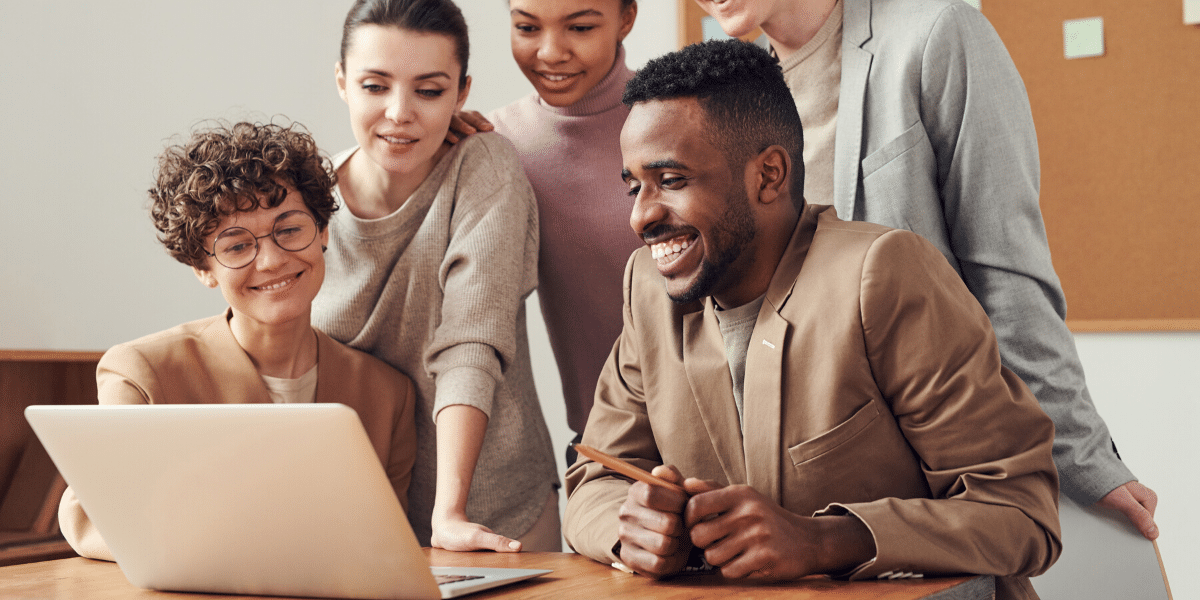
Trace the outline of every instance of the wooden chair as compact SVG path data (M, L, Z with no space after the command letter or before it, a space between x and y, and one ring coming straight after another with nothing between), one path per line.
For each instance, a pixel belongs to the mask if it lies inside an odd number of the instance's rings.
M1171 600L1171 594L1157 545L1146 539L1118 512L1093 506L1082 507L1065 496L1060 496L1060 519L1063 543L1063 552L1056 564L1044 574L1032 579L1033 586L1042 598L1057 600L1130 600Z
M74 552L63 538L59 530L57 516L58 503L67 485L40 444L35 437L28 442L0 504L0 566L75 556Z
M23 409L30 404L88 404L96 402L95 368L101 353L58 353L0 350L0 566L71 556L75 554L60 534L57 519L57 506L66 485L24 418Z

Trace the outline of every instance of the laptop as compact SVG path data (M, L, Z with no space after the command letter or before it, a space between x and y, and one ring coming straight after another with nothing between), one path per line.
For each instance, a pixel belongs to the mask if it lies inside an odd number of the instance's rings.
M416 599L450 598L546 574L548 570L430 567L356 412L342 404L210 404L202 405L74 406L29 406L24 414L113 554L119 566L132 585L159 590L239 594L341 598Z

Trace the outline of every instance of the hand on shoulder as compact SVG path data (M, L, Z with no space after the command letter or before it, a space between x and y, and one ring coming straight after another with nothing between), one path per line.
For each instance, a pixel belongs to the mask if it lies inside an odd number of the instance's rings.
M446 138L447 143L454 144L477 132L484 131L491 131L495 129L492 123L480 112L471 110L462 110L453 115Z

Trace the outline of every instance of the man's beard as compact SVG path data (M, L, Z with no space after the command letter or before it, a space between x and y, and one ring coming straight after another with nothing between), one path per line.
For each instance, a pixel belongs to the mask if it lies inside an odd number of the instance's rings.
M707 254L700 267L700 273L692 286L677 295L667 294L675 303L684 304L694 302L712 294L713 289L726 274L731 264L740 257L756 236L757 229L750 210L749 199L742 187L740 192L726 198L726 208L717 225L705 239L706 249L711 240L716 255L710 260Z

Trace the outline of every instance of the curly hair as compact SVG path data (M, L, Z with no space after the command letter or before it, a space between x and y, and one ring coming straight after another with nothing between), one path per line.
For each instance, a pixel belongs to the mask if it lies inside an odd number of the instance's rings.
M315 142L304 127L296 122L288 126L240 122L233 125L220 124L195 131L185 143L169 146L158 156L154 186L148 190L151 214L159 239L173 258L189 266L204 267L207 259L205 241L216 229L223 218L237 212L250 212L260 208L274 208L284 201L290 188L299 192L320 229L324 230L337 206L332 193L335 180L329 159L321 155Z
M694 44L650 61L628 82L622 100L628 107L641 102L695 97L707 117L710 143L719 148L724 148L729 166L737 172L752 158L772 145L780 145L790 154L795 174L791 182L793 201L802 202L804 176L802 127L795 103L778 63L767 51L751 43L732 39Z

